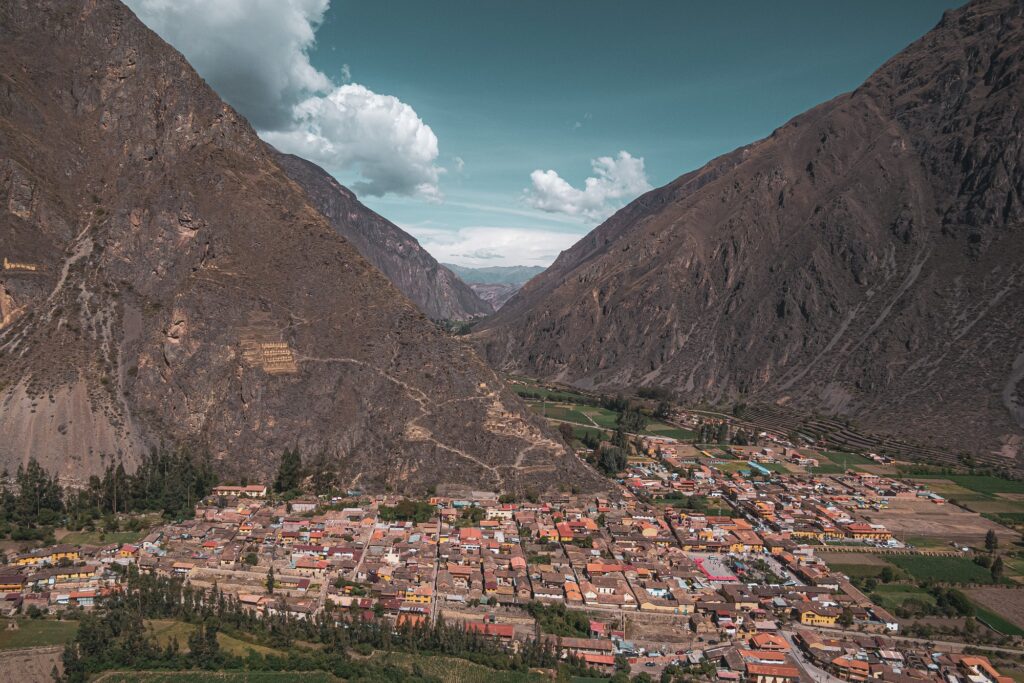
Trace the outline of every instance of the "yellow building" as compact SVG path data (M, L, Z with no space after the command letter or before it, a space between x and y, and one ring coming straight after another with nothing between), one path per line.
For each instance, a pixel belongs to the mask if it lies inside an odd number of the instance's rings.
M800 623L815 626L834 626L839 616L839 609L820 606L809 606L799 608Z

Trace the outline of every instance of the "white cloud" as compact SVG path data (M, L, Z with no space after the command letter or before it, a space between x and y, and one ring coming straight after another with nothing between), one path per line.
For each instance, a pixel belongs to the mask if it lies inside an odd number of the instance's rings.
M453 230L411 226L402 227L415 236L426 250L440 262L469 266L533 265L548 266L560 252L569 247L580 238L579 234L539 229L487 226L469 227Z
M246 116L264 138L283 151L297 154L324 165L331 173L350 172L362 178L352 189L373 196L391 193L436 200L441 197L438 182L443 169L437 166L438 144L436 136L408 104L351 82L350 66L342 65L340 85L310 64L309 53L316 41L316 32L328 8L329 0L126 0L141 20L179 50L224 99Z
M463 158L459 156L454 156L452 159L455 171L458 173L462 173L465 167L465 162Z
M605 218L627 201L652 188L645 174L643 157L634 157L625 151L620 151L616 157L600 157L591 161L593 176L586 178L583 189L575 188L553 170L534 170L530 175L532 187L525 191L526 202L532 207L550 213L558 213L598 220Z
M328 95L311 97L295 106L295 126L289 130L264 132L263 137L278 148L293 153L320 164L333 173L357 170L364 179L354 184L353 189L359 194L378 196L390 193L415 195L433 201L441 199L438 183L442 169L434 164L438 156L438 139L410 106L391 96L377 94L359 84L347 84L334 88Z

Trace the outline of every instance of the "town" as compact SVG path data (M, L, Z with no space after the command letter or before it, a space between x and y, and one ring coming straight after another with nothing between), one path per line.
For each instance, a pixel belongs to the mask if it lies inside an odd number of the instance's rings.
M350 491L340 495L282 497L265 485L219 485L195 504L193 517L141 530L137 541L111 544L61 543L9 555L0 572L0 605L9 634L59 616L65 623L122 590L128 566L141 574L183 579L196 589L215 589L233 597L244 610L298 620L326 617L378 619L395 626L452 622L513 652L526 641L543 641L595 672L673 680L674 675L771 683L829 679L1008 683L993 660L969 644L988 642L1011 652L1018 628L995 617L987 621L955 587L956 571L933 583L922 571L945 562L973 570L963 582L1004 585L1006 570L982 566L1000 543L1015 544L1006 527L979 533L978 541L915 545L877 519L899 508L965 515L983 523L919 481L844 467L825 475L813 472L823 454L781 445L694 445L658 435L640 438L607 497L567 493L538 499L473 491L415 499ZM927 614L949 617L950 628L931 629ZM885 468L883 457L860 459Z

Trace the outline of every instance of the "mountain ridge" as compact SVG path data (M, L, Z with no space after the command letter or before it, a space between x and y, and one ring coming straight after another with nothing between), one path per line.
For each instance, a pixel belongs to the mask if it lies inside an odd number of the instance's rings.
M500 311L477 327L472 338L495 367L588 387L664 386L684 400L760 401L848 417L882 433L899 434L951 450L981 450L1006 456L1016 466L1024 434L1024 265L1024 166L1021 155L1024 5L1006 0L978 0L944 15L937 27L884 64L862 86L793 118L766 138L735 150L633 201L561 255L547 271L528 283Z
M466 345L443 334L331 226L242 117L216 96L182 57L115 0L16 0L0 5L0 313L0 464L12 471L31 455L67 481L81 480L118 461L131 470L143 451L161 444L209 453L222 476L268 479L285 447L321 460L349 486L415 492L440 484L540 492L569 479L584 491L606 486L500 380Z
M361 203L352 191L342 185L323 169L312 162L293 155L278 153L277 161L288 176L303 188L318 210L325 215L335 229L358 249L360 253L382 272L427 316L436 320L465 320L489 314L493 309L447 267L437 262L419 243L415 238Z

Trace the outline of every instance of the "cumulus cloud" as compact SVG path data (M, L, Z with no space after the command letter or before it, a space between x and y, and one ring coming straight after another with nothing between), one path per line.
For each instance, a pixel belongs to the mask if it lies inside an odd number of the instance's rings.
M277 147L318 163L333 172L356 170L366 179L354 184L353 189L359 194L378 196L390 193L418 195L429 200L439 200L438 182L442 169L434 164L438 156L438 141L435 135L410 106L391 96L377 94L359 84L347 84L335 88L324 96L311 97L295 106L295 125L291 130L265 132L262 137Z
M582 217L597 220L604 219L625 202L652 188L647 178L642 157L634 157L625 151L620 151L616 157L600 157L590 162L594 175L585 180L583 189L574 187L553 170L534 170L530 175L532 187L525 191L526 202L531 206L542 211Z
M454 230L410 226L405 228L418 239L423 247L440 262L469 266L526 265L549 266L560 252L569 247L579 239L579 234L540 229L490 226L467 227Z
M329 0L126 0L141 20L179 50L224 99L246 116L263 137L283 151L294 153L319 163L333 173L351 173L361 178L352 189L370 195L394 194L419 196L433 201L440 198L438 182L443 169L436 165L438 143L435 135L410 106L391 96L378 94L351 81L351 69L343 64L340 84L312 66L308 55L316 40L316 32L328 8Z

